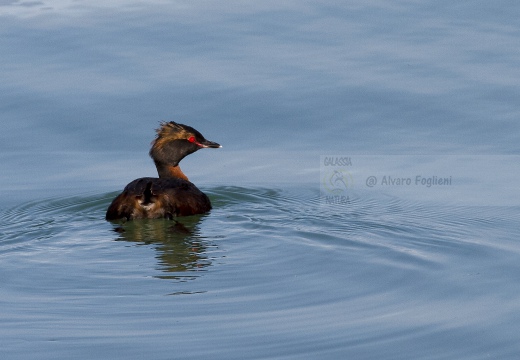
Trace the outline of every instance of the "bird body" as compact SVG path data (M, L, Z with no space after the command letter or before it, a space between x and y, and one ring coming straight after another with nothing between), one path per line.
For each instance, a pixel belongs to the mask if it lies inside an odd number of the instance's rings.
M152 143L150 154L156 166L159 178L145 177L137 179L128 184L121 193L111 203L106 213L106 220L112 220L123 219L127 220L151 218L151 219L164 218L170 219L180 216L186 216L205 213L211 209L211 203L208 197L194 185L180 169L179 162L186 156L202 148L220 148L219 144L207 140L196 130L189 126L173 122L161 123L161 127L157 131L157 137Z

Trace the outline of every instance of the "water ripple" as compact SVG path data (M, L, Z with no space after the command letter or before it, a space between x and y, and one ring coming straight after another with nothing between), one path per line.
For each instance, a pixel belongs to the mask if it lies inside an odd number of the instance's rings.
M154 330L197 346L192 334L207 326L220 329L205 344L214 351L225 352L228 337L264 352L265 340L273 336L284 340L277 344L279 353L292 341L292 351L317 355L322 352L359 354L356 349L375 348L374 353L383 357L388 344L405 349L410 340L426 348L432 337L445 341L454 338L464 342L468 334L480 336L474 331L487 308L484 321L492 324L517 313L518 243L518 208L475 208L434 206L391 198L370 198L355 193L345 206L330 206L320 203L318 190L311 187L287 187L273 188L218 186L205 189L215 208L208 214L175 220L152 220L112 223L104 221L105 209L116 193L80 195L29 202L1 211L0 252L5 297L12 300L8 313L24 335L27 321L39 322L37 313L27 313L27 309L41 309L48 314L48 328L55 328L53 320L72 328L87 321L108 321L118 338L123 328L136 332ZM57 334L67 340L67 333L63 331ZM15 320L23 313L23 322Z
M425 206L396 199L373 199L354 196L347 206L327 206L320 203L319 194L316 189L284 189L219 186L206 190L212 200L214 208L209 216L210 221L223 226L225 230L212 237L230 237L240 234L250 237L270 235L281 241L344 252L372 249L371 251L387 251L386 256L398 254L400 261L420 262L433 264L448 252L455 251L464 244L471 245L475 252L480 248L493 245L474 233L475 228L482 230L488 228L500 236L500 227L496 223L503 223L505 229L510 229L509 224L515 220L515 213L506 208L499 212L477 208L469 214L467 208ZM115 193L57 198L30 202L2 211L3 224L0 228L0 253L16 248L31 246L61 234L67 236L74 232L87 231L90 225L97 222L105 224L103 220L105 208ZM137 230L137 222L124 226L129 230L122 238L132 233L133 241L148 242L162 238L160 232L179 235L179 229L166 228L162 225L155 229L148 225ZM197 226L199 220L181 219L180 224L186 224L191 235L202 236Z

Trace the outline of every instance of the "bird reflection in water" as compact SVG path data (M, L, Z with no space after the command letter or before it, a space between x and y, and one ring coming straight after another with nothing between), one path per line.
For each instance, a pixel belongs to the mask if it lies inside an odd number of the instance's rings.
M158 270L168 274L157 276L159 278L182 280L188 280L201 276L195 272L205 271L205 268L212 265L207 253L209 248L217 246L212 244L207 240L200 236L200 232L198 226L203 215L194 215L196 216L183 217L182 222L175 220L169 220L145 219L126 222L120 225L113 230L120 234L116 241L125 241L132 242L142 245L154 245L157 252Z

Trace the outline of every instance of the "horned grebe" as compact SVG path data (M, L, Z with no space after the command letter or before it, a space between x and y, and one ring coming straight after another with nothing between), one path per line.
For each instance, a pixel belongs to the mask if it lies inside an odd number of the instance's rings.
M178 216L186 216L208 212L211 208L210 199L192 183L180 169L179 162L186 156L202 148L218 148L222 147L217 143L206 140L201 133L189 126L172 122L164 123L156 130L157 134L149 153L154 161L158 172L159 178L146 177L137 179L128 184L121 193L113 200L106 213L106 220L124 219L128 220L150 218L167 218L171 219Z

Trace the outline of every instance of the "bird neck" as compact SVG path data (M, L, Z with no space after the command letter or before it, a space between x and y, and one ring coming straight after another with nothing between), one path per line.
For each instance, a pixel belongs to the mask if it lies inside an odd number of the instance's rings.
M178 165L175 166L171 165L156 164L157 169L159 177L160 178L177 178L189 181L187 177L182 171Z

